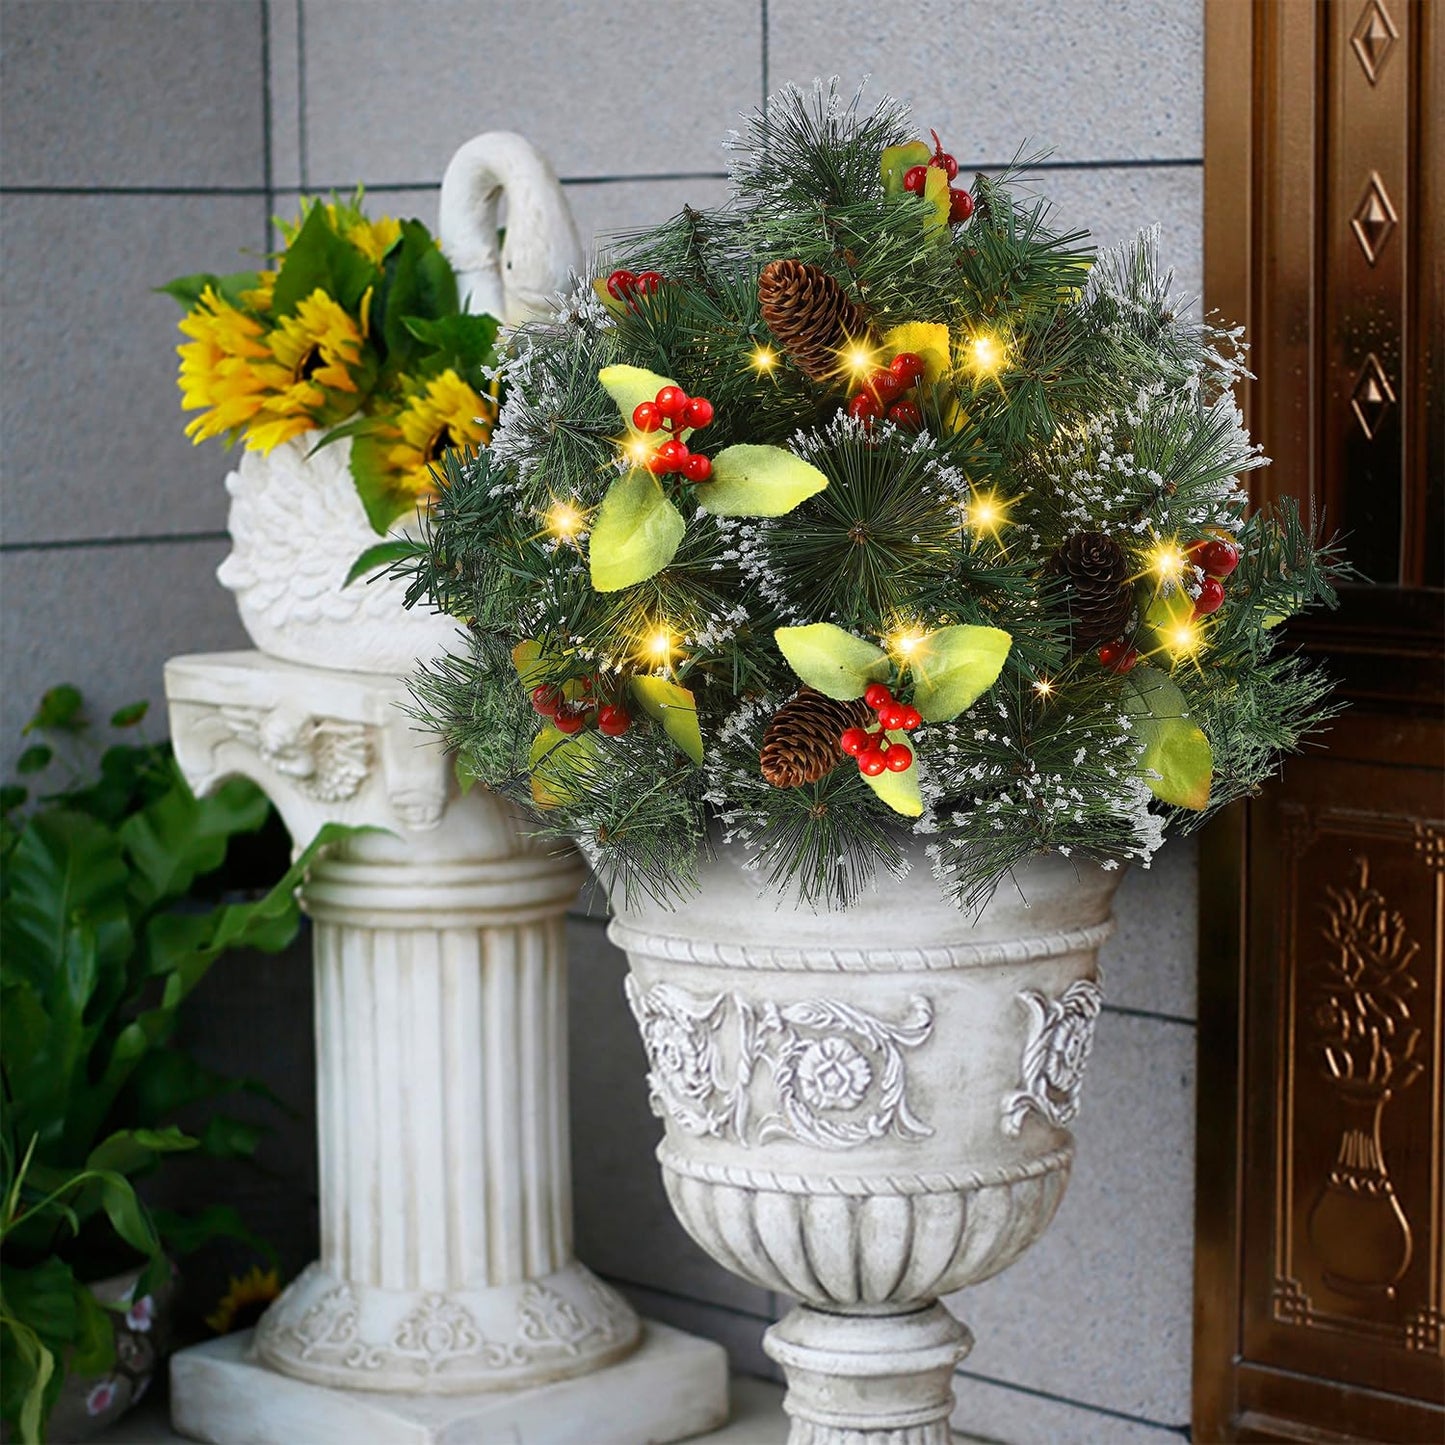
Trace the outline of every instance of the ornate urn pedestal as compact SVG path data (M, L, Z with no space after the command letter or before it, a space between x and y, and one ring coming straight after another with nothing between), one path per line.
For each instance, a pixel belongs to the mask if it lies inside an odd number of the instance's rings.
M658 1155L671 1204L693 1238L722 1265L762 1288L787 1292L801 1303L764 1335L763 1347L786 1371L792 1445L947 1445L953 1375L973 1340L938 1298L1001 1271L1041 1234L1060 1203L1072 1160L1071 1121L1101 1001L1096 952L1111 931L1111 903L1119 876L1086 862L1046 856L1021 868L974 921L958 913L942 896L920 851L910 875L844 913L816 914L756 897L756 876L727 848L703 869L701 893L676 912L649 903L618 907L609 935L629 956L628 996L648 1053L653 1107L666 1123Z
M706 1430L726 1417L726 1359L720 1347L638 1319L627 1303L573 1259L566 1077L565 913L584 877L574 854L532 850L506 809L482 790L457 797L448 757L414 727L399 679L309 667L249 652L172 659L165 672L176 758L197 792L241 773L270 794L298 845L329 821L367 827L317 862L301 892L314 926L321 1253L264 1316L253 1337L233 1336L182 1353L172 1361L172 1416L178 1431L222 1445L424 1445L495 1438L522 1445L572 1445L580 1424L594 1445L674 1440Z

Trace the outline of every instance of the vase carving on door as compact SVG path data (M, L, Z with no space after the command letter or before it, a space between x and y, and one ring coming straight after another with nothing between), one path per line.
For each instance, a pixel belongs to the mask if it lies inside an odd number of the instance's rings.
M1417 986L1409 971L1419 951L1403 918L1369 882L1370 859L1361 856L1357 885L1330 889L1322 935L1329 946L1315 1014L1326 1077L1332 1080L1342 1116L1337 1158L1320 1187L1309 1215L1309 1235L1324 1267L1325 1282L1342 1294L1394 1296L1394 1287L1408 1269L1413 1249L1412 1230L1392 1182L1381 1137L1381 1121L1392 1098L1415 1081L1423 1067L1416 1057L1421 1031L1413 1024L1408 999Z

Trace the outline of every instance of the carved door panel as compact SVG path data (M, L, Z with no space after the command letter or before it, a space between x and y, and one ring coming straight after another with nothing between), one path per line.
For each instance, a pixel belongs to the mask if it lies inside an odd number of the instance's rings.
M1194 1437L1198 1441L1445 1442L1445 963L1445 731L1441 677L1445 666L1445 418L1441 302L1442 71L1440 22L1433 0L1213 0L1206 7L1206 303L1249 327L1256 380L1240 400L1273 465L1262 476L1257 499L1289 494L1320 511L1367 582L1343 588L1340 612L1295 629L1292 641L1328 662L1350 707L1319 749L1288 761L1280 781L1205 837L1201 924L1200 1078Z

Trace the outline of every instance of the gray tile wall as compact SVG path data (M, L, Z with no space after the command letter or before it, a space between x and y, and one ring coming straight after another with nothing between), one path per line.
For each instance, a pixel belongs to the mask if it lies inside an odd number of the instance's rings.
M160 690L160 665L170 653L245 645L229 600L211 576L224 551L224 453L185 442L173 379L174 305L147 288L181 271L227 267L239 251L266 248L268 215L293 213L298 192L367 183L375 206L435 223L435 186L454 147L484 128L517 128L549 150L587 239L723 196L721 136L774 85L835 73L907 99L968 168L1004 163L1024 140L1053 149L1037 187L1107 243L1157 220L1185 291L1201 284L1202 0L916 0L905 8L856 0L597 0L0 0L0 197L4 218L0 561L0 764L14 757L16 732L41 687L73 679L104 709ZM1176 1439L1188 1412L1194 1019L1194 851L1176 845L1151 873L1126 880L1106 965L1111 1000L1089 1081L1072 1190L1046 1240L1008 1273L954 1302L980 1341L960 1372L958 1425L981 1437L1057 1444ZM593 917L573 919L573 1090L578 1252L653 1315L726 1341L741 1369L768 1372L756 1338L785 1304L712 1266L673 1222L650 1160L657 1125L647 1113L640 1051L620 996L623 965Z

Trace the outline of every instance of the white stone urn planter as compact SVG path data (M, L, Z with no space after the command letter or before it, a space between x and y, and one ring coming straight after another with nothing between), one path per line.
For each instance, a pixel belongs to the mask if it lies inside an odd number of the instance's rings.
M647 901L618 904L609 935L630 957L627 993L647 1050L652 1107L666 1125L658 1155L672 1207L691 1236L723 1266L762 1288L787 1292L802 1302L764 1336L764 1348L787 1372L793 1445L947 1445L953 1371L973 1340L938 1297L994 1275L1019 1256L1048 1226L1066 1187L1074 1151L1069 1131L1101 1001L1096 952L1112 930L1111 905L1120 874L1051 855L1021 867L974 920L958 912L941 894L919 847L907 879L885 883L845 913L820 914L757 896L757 875L726 845L701 871L701 892L676 912Z
M249 451L225 480L232 499L228 522L234 548L217 572L220 582L234 592L243 625L256 648L271 656L303 665L400 677L456 645L454 621L403 605L405 583L380 576L343 586L353 562L379 539L369 524L348 470L351 444L345 439L312 454L321 432L309 432L282 444L267 455ZM567 202L548 160L521 135L489 131L458 149L442 178L438 240L455 272L464 309L492 314L510 325L544 313L582 265L581 248ZM498 213L504 197L508 208L505 241L498 245ZM396 525L392 536L415 530L415 518Z

